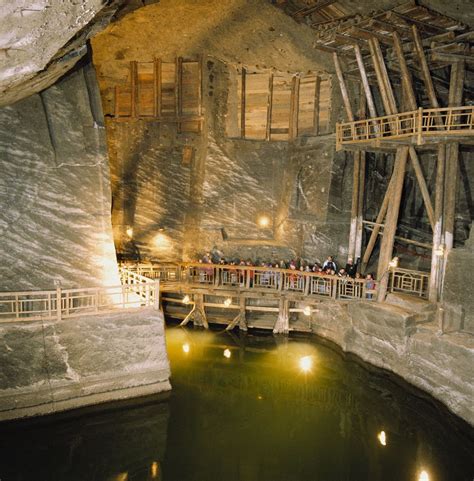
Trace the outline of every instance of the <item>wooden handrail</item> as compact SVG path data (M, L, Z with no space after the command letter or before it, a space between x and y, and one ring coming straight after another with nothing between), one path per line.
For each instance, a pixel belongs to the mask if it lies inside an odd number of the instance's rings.
M423 136L465 135L469 136L474 135L474 106L462 106L458 107L451 107L420 109L401 113L336 124L336 141L338 149L344 144L361 143L372 141L402 139L408 137L415 137L418 144L422 142Z

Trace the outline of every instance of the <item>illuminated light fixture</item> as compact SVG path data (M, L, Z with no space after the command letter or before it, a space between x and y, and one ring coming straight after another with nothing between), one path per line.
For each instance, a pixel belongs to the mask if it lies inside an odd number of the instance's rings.
M311 356L305 356L301 358L300 357L299 363L300 369L304 372L308 372L311 370L313 362Z
M419 481L430 481L430 478L427 472L428 471L422 470L419 475L418 480Z
M223 353L224 357L228 359L231 357L231 351L227 348L226 348Z
M382 432L378 433L377 437L379 441L382 446L386 446L387 444L387 439L385 431L380 431Z
M133 236L133 229L132 227L128 227L126 230L126 233L129 238L132 238Z
M182 303L187 305L188 304L190 303L190 297L189 295L185 295L182 300Z
M190 345L187 343L186 343L182 345L182 349L185 354L186 352L186 354L190 352Z
M270 219L269 216L265 215L261 215L258 219L258 224L261 228L265 228L269 227L270 223Z
M398 257L394 257L389 263L389 267L394 267L394 268L398 267L399 263L399 259Z
M159 467L158 463L156 461L151 464L151 475L152 479L156 479L158 477Z
M259 400L263 400L263 396L262 395L258 395L257 398Z
M168 237L164 234L160 231L154 238L154 243L156 247L161 248L168 248L170 243Z
M231 298L226 298L228 299L225 299L224 304L227 308L228 307L232 304L232 300Z
M305 306L303 310L304 315L309 316L311 315L311 307L309 306Z

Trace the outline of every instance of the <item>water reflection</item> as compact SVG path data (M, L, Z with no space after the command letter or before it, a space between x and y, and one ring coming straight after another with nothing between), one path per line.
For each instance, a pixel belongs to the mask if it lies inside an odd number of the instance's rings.
M60 481L221 481L371 481L472 481L474 471L470 454L474 451L472 430L441 407L403 389L389 376L347 359L338 351L308 340L265 336L237 336L233 334L170 328L166 332L171 363L173 391L167 402L160 399L137 400L125 406L103 407L47 419L0 425L0 480L5 481L49 480Z

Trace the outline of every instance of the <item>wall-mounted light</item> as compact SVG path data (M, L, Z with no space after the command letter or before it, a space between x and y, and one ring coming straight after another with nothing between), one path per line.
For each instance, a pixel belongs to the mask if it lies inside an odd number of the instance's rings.
M228 359L230 358L232 354L231 355L231 351L227 348L226 348L223 353L224 357Z
M260 228L266 228L270 226L271 220L269 216L265 214L258 216L257 222Z
M418 480L419 481L430 481L430 478L428 472L424 470L422 470L419 475Z
M399 259L398 257L394 257L389 263L389 267L395 268L398 267L399 263Z
M304 315L309 316L311 315L311 307L309 306L305 306L303 310Z
M386 446L387 444L387 437L385 431L382 430L382 431L377 434L377 437L379 441L382 446Z
M133 229L132 227L128 227L126 230L126 235L130 238L134 237L133 236Z
M226 298L228 299L225 299L224 304L227 308L228 307L232 304L232 300L231 298Z
M190 297L189 295L185 295L182 300L182 303L187 305L188 304L190 303Z
M182 349L185 354L186 352L186 354L190 352L190 345L187 343L186 343L182 345Z

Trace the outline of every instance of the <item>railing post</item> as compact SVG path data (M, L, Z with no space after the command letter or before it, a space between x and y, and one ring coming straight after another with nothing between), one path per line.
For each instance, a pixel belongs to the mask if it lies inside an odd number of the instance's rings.
M153 303L154 310L159 310L159 305L160 285L160 281L159 279L154 282L154 305Z
M61 287L57 287L56 292L56 311L57 309L56 317L57 321L61 321L62 319L62 298Z
M388 271L388 275L391 277L390 282L390 292L394 293L394 286L395 272L393 268Z
M417 136L417 145L421 145L422 143L422 136L423 116L423 108L421 107L420 106L417 112L418 117L417 122L417 131L418 129Z
M96 312L100 311L99 310L99 304L100 294L100 290L98 287L96 290L95 296Z
M331 278L332 292L332 297L333 299L337 299L338 289L338 279L336 278Z

